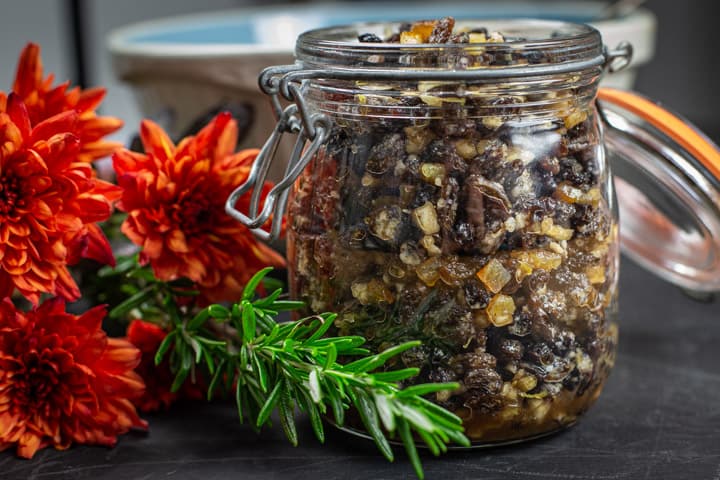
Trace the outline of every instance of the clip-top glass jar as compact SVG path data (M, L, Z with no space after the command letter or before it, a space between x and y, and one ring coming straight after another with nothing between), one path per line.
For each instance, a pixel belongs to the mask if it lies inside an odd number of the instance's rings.
M422 340L422 346L404 353L396 367L419 367L419 382L459 382L459 390L439 393L431 399L463 418L467 436L480 445L509 442L549 433L574 422L597 398L614 362L617 339L616 317L619 251L617 209L595 98L604 67L629 59L628 46L608 54L597 31L588 26L546 21L460 22L455 27L446 20L409 27L396 24L367 24L310 31L298 38L296 65L267 69L260 84L272 96L279 114L278 93L295 103L283 111L278 127L259 157L249 180L228 201L228 212L257 230L275 213L272 235L276 235L290 186L287 245L292 296L305 301L310 312L336 311L338 333L364 336L376 351L406 340ZM259 212L259 189L255 190L248 216L232 208L237 198L266 177L278 140L285 131L300 133L295 151L287 166L286 174ZM379 41L402 30L403 42L420 41L420 45ZM440 35L440 43L429 44L424 36Z

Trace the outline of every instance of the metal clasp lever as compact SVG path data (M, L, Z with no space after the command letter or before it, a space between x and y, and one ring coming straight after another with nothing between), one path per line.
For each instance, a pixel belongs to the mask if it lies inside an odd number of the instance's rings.
M613 49L604 48L604 53L605 61L603 67L610 73L614 73L624 69L630 64L633 54L633 47L628 41L622 41Z
M287 100L299 102L300 108L294 103L282 110L278 96L278 74L284 75L295 69L293 65L280 70L275 67L263 73L260 80L261 88L271 96L273 107L276 112L281 111L276 127L261 149L252 166L246 181L232 192L225 203L225 212L252 230L255 235L264 240L269 241L277 239L281 233L283 216L290 188L327 138L331 125L329 118L324 114L310 113L302 99L299 85L291 85ZM261 197L270 167L276 155L278 147L284 133L297 133L297 138L286 168L283 179L272 188L265 198L260 210ZM247 215L238 209L238 203L244 195L252 190ZM272 216L272 221L269 231L262 228ZM309 147L304 149L307 140L311 140ZM301 119L296 116L299 112Z

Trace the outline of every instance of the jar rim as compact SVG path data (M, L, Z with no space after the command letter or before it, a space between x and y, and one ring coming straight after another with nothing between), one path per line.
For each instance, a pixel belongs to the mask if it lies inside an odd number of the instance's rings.
M408 67L414 66L413 58L435 56L443 59L465 53L482 52L490 54L509 54L528 61L513 61L503 65L483 65L471 68L475 70L485 70L503 68L523 68L540 72L550 65L598 61L602 62L603 48L600 33L590 25L562 21L512 18L508 19L464 19L456 21L456 30L469 31L475 28L481 28L502 33L505 37L505 41L494 43L467 43L425 44L373 43L359 42L358 35L371 32L382 38L399 30L403 22L370 22L328 27L306 31L298 37L295 50L297 60L307 67L315 68L322 67L387 67L391 66ZM456 66L443 61L429 67L431 69L448 69ZM532 61L541 55L543 60ZM428 65L424 63L423 68L428 69Z

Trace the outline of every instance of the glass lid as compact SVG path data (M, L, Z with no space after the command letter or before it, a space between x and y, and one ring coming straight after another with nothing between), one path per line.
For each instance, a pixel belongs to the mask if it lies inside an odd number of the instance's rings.
M614 176L620 214L620 234L623 251L647 269L682 288L696 292L720 292L720 148L686 120L646 98L635 93L605 88L601 88L598 97L600 110L605 122L605 145Z

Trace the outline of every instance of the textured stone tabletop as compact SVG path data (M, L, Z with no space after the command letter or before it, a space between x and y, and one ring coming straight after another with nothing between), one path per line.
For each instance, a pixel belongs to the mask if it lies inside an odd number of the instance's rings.
M551 437L510 447L454 452L437 459L424 457L427 479L529 479L658 479L720 480L720 303L698 303L625 260L621 276L620 351L617 364L598 403L575 427ZM386 462L369 442L328 428L325 447L316 442L307 421L300 421L300 447L292 448L284 439L280 428L256 436L250 428L238 424L232 404L176 405L170 412L148 417L152 427L149 435L135 434L123 436L116 448L74 447L67 453L44 449L31 461L17 460L11 452L0 453L0 479L102 479L107 480L184 479L218 480L223 479L411 479L413 473L401 450L394 465Z

